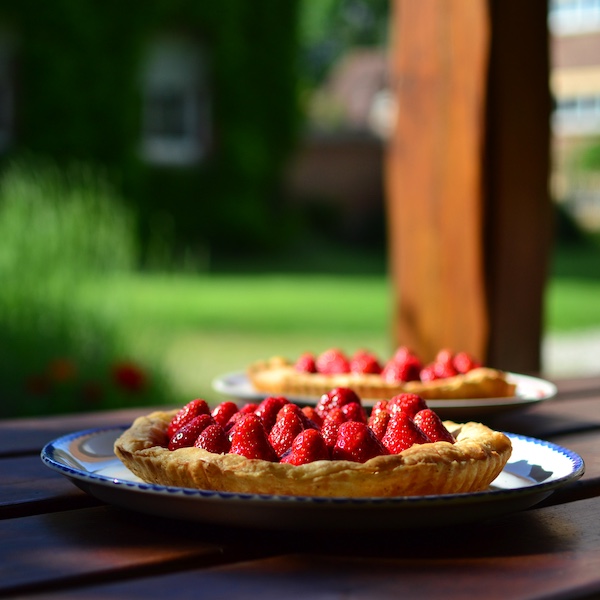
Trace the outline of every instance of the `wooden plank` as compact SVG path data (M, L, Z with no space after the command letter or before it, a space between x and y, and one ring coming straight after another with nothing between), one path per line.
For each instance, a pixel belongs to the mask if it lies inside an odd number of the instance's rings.
M36 455L16 458L7 458L0 460L0 480L2 484L0 488L0 519L11 518L55 511L99 505L99 501L80 490L66 478L58 473L47 468Z
M197 530L181 523L145 517L107 507L99 507L75 511L71 511L0 521L0 595L20 589L32 589L39 585L51 585L88 578L118 577L123 571L146 569L158 571L164 568L174 568L181 563L193 559L195 566L223 561L223 546L209 541L203 541Z
M29 418L6 419L0 421L0 456L14 456L39 453L45 444L60 436L85 429L125 425L131 423L137 416L151 412L155 408L135 408L96 412Z
M409 345L429 361L441 347L470 351L488 364L516 372L539 372L543 290L549 252L551 207L547 187L549 164L549 118L548 61L545 2L522 3L514 0L500 2L449 0L395 0L393 13L392 86L398 102L398 118L387 153L386 172L390 269L394 290L394 343Z
M600 592L600 500L596 499L519 513L475 526L429 531L422 529L400 535L339 534L335 536L316 531L279 543L282 555L273 558L241 561L224 566L205 568L201 565L175 574L133 577L125 581L100 583L43 594L40 598L68 598L107 597L151 599L169 597L176 592L177 598L260 598L264 600L329 598L384 599L410 598L415 600L432 598L457 599L485 597L490 600L510 598L515 600L546 597L562 598L581 597Z

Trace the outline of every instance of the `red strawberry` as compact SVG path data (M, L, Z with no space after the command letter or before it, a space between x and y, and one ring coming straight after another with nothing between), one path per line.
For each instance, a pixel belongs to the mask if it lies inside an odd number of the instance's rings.
M383 445L387 448L390 453L396 454L416 444L422 444L430 441L424 433L418 428L407 414L402 412L398 412L391 416L386 432L382 440Z
M468 372L473 369L480 367L481 365L473 356L468 353L463 351L456 354L453 359L453 365L457 372L463 374Z
M168 446L169 450L175 450L179 448L190 447L192 446L199 435L207 426L214 423L214 419L209 414L202 414L195 417L182 426L171 438Z
M320 460L329 460L330 456L329 451L321 434L316 429L307 429L302 432L295 438L290 451L281 459L280 463L287 463L298 466Z
M297 416L300 420L302 424L303 429L310 428L318 428L317 424L308 417L303 410L296 404L289 402L283 406L280 410L277 415L277 421L284 415L289 413Z
M393 356L392 360L400 362L406 362L407 358L412 357L417 358L416 354L407 346L400 346L396 351Z
M381 373L383 380L391 383L399 381L404 382L418 380L421 367L422 366L419 360L416 357L410 356L402 361L394 359L386 363L386 364Z
M385 434L389 420L390 420L390 414L385 410L378 410L372 412L369 418L368 425L379 440L382 440Z
M381 411L387 412L387 408L388 402L387 400L378 400L373 406L371 412L371 414Z
M455 442L454 438L444 425L440 418L435 412L430 409L424 409L417 413L414 418L414 424L422 430L432 442L443 441L451 443Z
M247 403L240 408L240 412L243 414L252 414L258 409L259 405L260 404L254 403Z
M238 412L238 406L233 402L229 401L225 401L216 406L211 413L216 422L223 427L226 425L229 420L234 414Z
M349 388L343 388L335 388L326 394L323 394L317 403L315 410L323 419L334 408L340 408L346 404L353 402L361 404L361 400L355 392Z
M433 363L431 363L422 368L420 372L420 380L423 382L428 382L433 381L439 379L439 377L436 372Z
M349 421L340 425L336 441L332 451L332 460L347 460L355 462L363 463L376 456L390 453L377 438L373 432L366 424L354 421Z
M374 354L363 350L360 350L355 353L350 362L350 370L352 373L367 374L377 374L381 373L381 366Z
M323 420L321 417L312 406L304 406L301 410L309 420L315 424L317 428L320 428L323 422Z
M283 456L291 447L296 436L304 430L302 422L300 418L297 414L288 411L283 413L281 411L268 436L269 442L279 457Z
M267 432L272 428L275 422L278 412L285 404L289 402L286 398L270 396L264 399L258 406L254 412L254 414L260 417Z
M317 370L315 358L314 354L307 352L301 355L297 360L294 366L297 371L302 372L315 373Z
M444 364L452 364L454 353L449 349L441 349L436 355L434 362Z
M455 376L458 374L452 362L448 363L441 362L443 363L434 362L433 367L434 371L438 379L443 379Z
M316 360L316 366L317 372L325 374L332 374L347 373L350 371L350 367L348 359L343 352L338 349L329 349L319 355Z
M259 416L252 414L248 414L243 416L236 424L232 431L230 453L237 454L250 459L259 459L276 462L278 457L268 440L266 432L262 421Z
M390 414L401 411L406 413L412 418L420 411L427 408L426 401L417 394L407 393L402 393L391 398L388 403L387 409Z
M367 420L366 413L363 407L359 404L355 402L351 402L342 406L341 409L348 421L357 421L366 424Z
M172 419L168 427L167 433L169 438L172 438L175 433L184 425L200 414L211 414L208 405L204 399L194 399L188 403L181 409L177 413Z
M238 421L242 419L247 414L240 410L232 415L228 421L223 428L226 434L230 436L234 428Z
M224 454L228 453L231 445L229 440L223 428L219 424L216 423L209 425L200 433L195 442L194 446L216 454Z
M324 420L321 430L321 434L327 446L332 448L335 444L339 427L341 424L348 421L341 408L336 408L332 409Z
M456 375L457 371L454 365L453 358L454 360L454 354L451 350L443 349L438 352L433 363L433 368L437 377L441 379L451 377Z

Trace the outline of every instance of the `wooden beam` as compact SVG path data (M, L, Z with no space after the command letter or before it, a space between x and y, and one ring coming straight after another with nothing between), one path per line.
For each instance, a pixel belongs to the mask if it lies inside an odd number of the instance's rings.
M550 203L548 193L549 120L548 59L545 1L523 3L516 0L393 0L391 78L398 105L398 119L387 151L386 174L390 268L394 292L394 343L408 345L429 361L441 347L469 351L485 362L501 368L526 372L539 370L543 291L550 238Z

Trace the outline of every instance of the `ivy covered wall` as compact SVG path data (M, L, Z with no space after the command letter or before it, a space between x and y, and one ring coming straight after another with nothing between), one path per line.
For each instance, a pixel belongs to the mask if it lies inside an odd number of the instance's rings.
M122 187L123 195L138 209L145 234L156 224L172 234L171 243L191 247L209 247L213 250L270 245L281 221L280 182L283 168L296 139L298 121L297 100L297 0L220 0L214 3L191 0L61 0L0 0L0 23L16 40L16 129L14 143L5 159L22 154L48 156L59 162L90 161L107 167ZM210 91L212 107L213 146L208 157L193 167L155 167L140 158L141 112L140 69L145 50L156 36L169 33L182 34L200 41L207 48L210 59Z

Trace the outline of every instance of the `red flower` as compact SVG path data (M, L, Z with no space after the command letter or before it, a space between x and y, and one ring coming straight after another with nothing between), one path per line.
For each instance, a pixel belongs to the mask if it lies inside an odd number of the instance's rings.
M115 383L125 391L134 393L142 391L145 387L147 378L143 370L137 365L131 362L125 362L127 361L115 364L112 369L112 373Z

